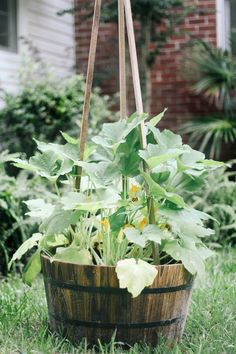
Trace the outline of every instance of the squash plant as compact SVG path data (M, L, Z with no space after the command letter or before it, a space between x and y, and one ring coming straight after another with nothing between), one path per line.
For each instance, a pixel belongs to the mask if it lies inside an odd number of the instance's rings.
M168 130L160 131L156 126L164 115L164 112L149 120L146 114L134 114L125 120L104 124L99 135L94 137L92 145L87 145L84 162L79 160L78 141L66 134L62 133L66 143L62 145L36 141L39 152L28 160L14 159L15 166L29 170L48 180L55 186L56 202L52 204L41 196L37 199L26 201L30 216L36 218L40 221L39 233L35 234L23 244L13 256L11 263L18 259L31 248L36 246L36 250L26 267L23 275L25 283L30 284L40 271L40 253L43 252L49 256L52 262L56 260L80 264L115 266L121 289L126 287L133 297L138 296L145 287L151 285L157 273L156 265L182 262L185 268L192 274L203 274L205 260L213 253L203 244L203 238L213 235L213 230L205 227L204 223L210 216L187 205L182 195L187 191L194 191L202 187L209 172L222 165L221 163L205 159L205 155L184 144L180 136ZM139 124L145 124L145 132L148 144L145 150L141 148L139 137ZM80 190L75 189L78 166L83 170ZM125 179L126 183L121 183Z

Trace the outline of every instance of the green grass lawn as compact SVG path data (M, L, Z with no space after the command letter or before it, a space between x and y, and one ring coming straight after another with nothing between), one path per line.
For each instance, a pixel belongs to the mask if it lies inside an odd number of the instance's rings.
M194 290L192 302L184 336L182 342L171 351L163 343L157 348L153 348L143 345L137 345L126 351L115 345L114 340L110 345L104 346L98 344L97 353L128 353L132 354L143 353L149 354L154 353L195 353L210 354L236 353L236 249L227 251L226 249L211 260L206 279ZM38 279L32 288L23 285L18 277L0 281L0 354L11 354L15 353L34 354L40 353L44 354L71 353L92 353L96 351L87 349L85 340L76 348L67 341L49 333L47 325L47 312L42 279Z

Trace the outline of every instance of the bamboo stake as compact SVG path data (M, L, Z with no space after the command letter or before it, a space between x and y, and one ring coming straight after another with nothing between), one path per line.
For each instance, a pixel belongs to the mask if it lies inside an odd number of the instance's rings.
M130 56L134 90L136 106L137 113L142 114L144 113L143 106L141 87L138 63L136 45L134 29L131 6L130 0L124 0L126 19L127 31L128 35ZM150 224L156 224L153 198L149 195L147 198L148 215ZM152 253L155 264L160 264L160 260L159 247L152 241ZM147 141L145 131L145 125L143 121L140 127L140 135L142 148L145 149L147 146ZM144 170L148 170L146 165L144 162ZM148 192L148 187L146 184L147 194Z
M83 161L84 159L84 155L87 135L90 104L92 89L95 62L97 43L98 34L100 18L101 10L101 0L95 0L94 12L92 29L90 46L88 64L86 82L84 100L83 112L82 117L82 124L80 136L80 141L79 145L80 153L80 160ZM78 166L77 170L77 174L75 182L75 189L80 190L82 171L82 167Z
M131 65L133 81L133 84L135 96L136 108L138 114L143 114L144 110L143 109L143 104L142 97L140 80L138 64L137 55L136 44L134 30L132 14L131 5L130 0L124 0L126 18L126 22L128 37L130 53ZM145 149L147 145L147 144L144 121L143 123L142 121L140 129L141 135L141 144L143 149Z
M119 74L120 96L120 118L124 120L127 116L127 94L126 71L126 67L125 34L125 20L124 5L124 1L122 0L118 0L118 19L119 41ZM122 184L123 196L125 200L127 198L128 190L128 179L126 176L122 176Z
M122 0L118 0L118 14L119 36L119 67L120 89L120 115L121 119L122 119L126 118L127 114L127 98L126 100L127 91L126 86L127 88L126 81L126 62L125 41L125 22L124 5L124 1Z

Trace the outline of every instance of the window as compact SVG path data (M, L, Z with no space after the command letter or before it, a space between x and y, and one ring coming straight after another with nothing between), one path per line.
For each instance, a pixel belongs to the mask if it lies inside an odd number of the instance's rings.
M236 55L236 0L231 0L230 3L230 39L232 52Z
M16 5L16 0L0 0L0 49L3 49L15 52L17 51L17 26Z

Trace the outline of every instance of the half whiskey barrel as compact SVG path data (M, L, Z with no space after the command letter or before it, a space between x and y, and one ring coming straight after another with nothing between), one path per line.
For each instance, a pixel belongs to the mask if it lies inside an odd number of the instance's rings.
M173 344L179 341L183 333L192 291L193 276L187 272L182 264L157 266L158 273L151 287L147 287L137 298L133 298L126 289L120 289L119 284L114 267L87 265L78 265L57 261L51 262L47 256L43 255L41 257L49 316L50 329L63 335L74 343L78 343L82 338L86 337L89 344L97 344L98 339L105 343L109 341L116 330L116 341L132 345L137 342L145 342L157 346L160 337L167 339Z

